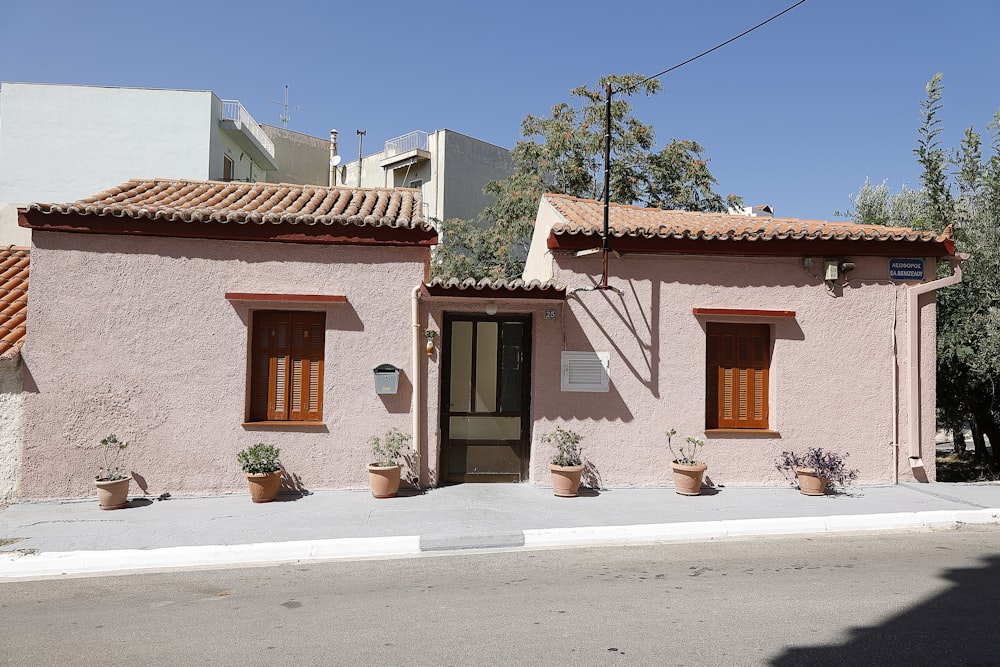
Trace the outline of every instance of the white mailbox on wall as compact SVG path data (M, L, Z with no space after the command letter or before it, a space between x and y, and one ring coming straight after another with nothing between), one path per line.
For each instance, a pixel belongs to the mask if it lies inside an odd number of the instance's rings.
M398 393L398 386L400 369L391 364L381 364L373 369L374 374L376 394L385 395L392 395Z

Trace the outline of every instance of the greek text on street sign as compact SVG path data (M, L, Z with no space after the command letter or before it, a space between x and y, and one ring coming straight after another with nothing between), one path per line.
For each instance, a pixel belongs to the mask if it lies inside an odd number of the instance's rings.
M919 258L891 258L889 262L889 276L891 280L898 281L924 281L924 260Z

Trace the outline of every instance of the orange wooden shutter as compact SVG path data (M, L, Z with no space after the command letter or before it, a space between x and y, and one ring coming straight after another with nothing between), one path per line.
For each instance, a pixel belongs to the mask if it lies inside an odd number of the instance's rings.
M770 335L770 326L765 324L708 323L707 328L706 355L706 428L768 428L768 390Z
M322 394L325 340L325 314L317 312L297 312L257 311L254 315L252 351L251 406L251 421L279 421L283 420L310 421L322 421Z
M291 352L291 371L289 393L290 412L288 419L321 421L322 415L323 354L324 350L325 320L323 313L304 312L291 314L292 339Z
M253 361L252 398L251 419L256 421L265 420L284 420L288 418L288 402L290 338L288 314L263 311L254 314L254 328L252 344Z

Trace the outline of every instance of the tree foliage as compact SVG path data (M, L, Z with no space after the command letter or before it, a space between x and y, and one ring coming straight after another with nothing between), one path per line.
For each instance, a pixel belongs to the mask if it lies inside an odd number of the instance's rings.
M910 226L942 232L950 224L958 251L970 255L963 263L963 283L937 292L937 388L939 421L953 431L959 443L965 424L971 425L978 458L987 457L985 438L989 439L994 460L1000 464L1000 411L997 399L1000 388L1000 110L988 125L991 137L988 157L984 158L981 135L972 127L967 128L957 149L945 150L940 144L943 77L938 73L926 86L927 97L921 106L921 124L918 131L918 147L914 151L922 168L920 190L903 189L893 194L884 183L874 186L867 180L854 199L853 217L857 222Z
M510 177L487 184L483 192L494 197L494 203L484 210L478 221L447 220L443 226L443 243L436 254L435 274L442 277L514 278L520 275L541 195L556 192L589 199L603 199L606 85L612 85L611 123L610 200L617 203L700 211L722 211L742 203L734 194L724 198L712 189L718 184L709 169L702 145L691 140L673 140L657 152L653 128L634 117L626 96L637 94L654 95L662 89L659 82L637 74L605 76L596 88L581 86L570 91L571 99L553 106L549 117L527 116L521 124L522 141L511 151L516 169Z

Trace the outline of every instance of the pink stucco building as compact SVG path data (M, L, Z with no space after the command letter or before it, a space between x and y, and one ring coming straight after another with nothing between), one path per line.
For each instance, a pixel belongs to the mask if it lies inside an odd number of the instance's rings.
M954 259L951 239L905 229L610 207L610 253L601 253L601 204L551 194L542 200L523 281L500 285L429 281L430 251L437 233L421 214L420 192L174 180L134 181L74 205L33 205L21 212L21 224L33 230L30 332L23 351L25 382L19 497L90 496L97 442L111 431L131 443L129 464L140 487L150 494L238 491L245 485L235 461L236 451L258 440L277 444L292 482L308 489L366 487L369 437L394 427L416 436L421 482L524 481L547 486L549 453L539 437L559 424L581 432L592 481L609 485L671 485L665 429L707 439L708 476L719 485L785 485L772 463L779 452L819 446L845 452L865 483L934 479L934 289L961 276L933 282L938 261ZM396 394L376 393L372 369L386 363L401 369Z

